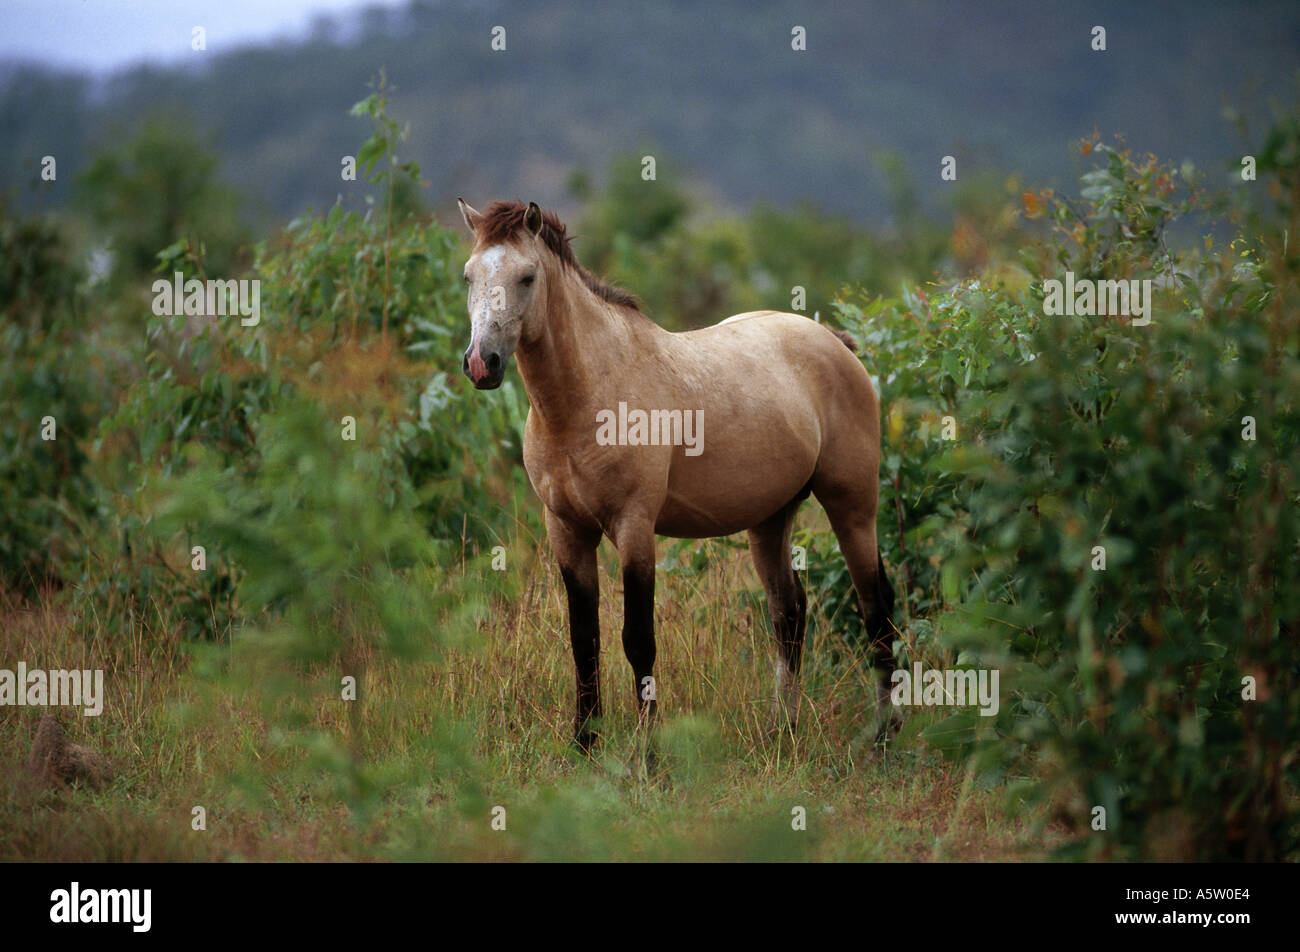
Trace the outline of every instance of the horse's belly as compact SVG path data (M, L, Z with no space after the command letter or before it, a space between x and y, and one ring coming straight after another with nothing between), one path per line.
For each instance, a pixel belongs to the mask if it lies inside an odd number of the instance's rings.
M701 538L728 535L752 528L788 504L806 488L816 465L816 450L797 444L766 446L751 452L720 453L712 457L677 457L674 461L670 476L667 496L656 521L656 534L679 538Z
M702 512L691 506L670 502L661 513L655 527L656 535L681 539L692 539L721 537L748 530L765 520L783 505L779 503L765 510L758 506L749 514L742 512L724 513L715 508L707 508ZM784 501L789 502L793 494Z

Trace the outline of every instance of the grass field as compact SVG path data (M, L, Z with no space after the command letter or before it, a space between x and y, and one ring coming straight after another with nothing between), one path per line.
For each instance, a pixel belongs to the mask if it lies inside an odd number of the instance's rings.
M847 660L854 652L815 636L803 673L806 693L797 735L768 739L773 657L764 606L746 550L726 542L707 542L710 564L698 574L660 569L657 592L660 722L652 741L636 728L630 672L618 642L623 608L612 555L602 547L603 743L591 760L570 748L573 680L561 582L542 543L526 538L510 557L519 564L516 596L483 613L460 643L413 661L373 655L360 659L360 701L341 701L339 672L317 666L290 672L257 648L254 634L220 646L180 644L174 632L132 629L132 637L112 639L65 598L0 605L0 656L49 667L104 669L107 699L101 716L62 711L70 740L109 754L116 774L104 789L39 785L26 764L39 716L30 708L0 706L0 859L104 861L243 860L722 860L769 859L978 861L1043 858L1053 830L1028 813L1005 811L1005 789L985 787L926 748L917 731L935 715L911 712L888 748L874 747L871 673ZM452 592L476 588L473 576L451 572L444 582ZM194 806L206 810L206 830L194 830Z

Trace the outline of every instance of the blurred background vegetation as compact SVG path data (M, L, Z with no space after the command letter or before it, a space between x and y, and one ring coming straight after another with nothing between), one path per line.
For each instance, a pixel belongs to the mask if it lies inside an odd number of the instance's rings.
M1300 123L1291 76L1280 108L1244 107L1179 127L1175 163L1090 131L1052 126L1056 110L997 113L998 87L956 81L940 115L887 77L917 68L906 44L876 42L882 56L862 66L833 8L808 25L828 45L820 67L719 68L716 40L645 41L688 15L673 5L622 18L561 3L530 27L573 41L560 62L517 40L503 66L451 46L449 21L486 34L490 11L422 5L367 16L358 37L214 56L206 69L128 72L95 96L89 83L35 69L10 70L0 102L9 188L0 209L0 612L3 658L105 665L120 688L102 722L76 727L131 765L99 802L102 836L67 834L47 793L32 798L8 770L0 819L6 858L360 857L639 858L885 858L966 856L958 836L974 803L992 832L974 854L1120 859L1283 859L1297 855L1300 573L1298 534ZM736 540L663 544L666 762L658 776L637 769L634 731L615 714L608 756L576 776L562 745L571 683L558 585L520 460L527 401L516 378L484 395L462 379L464 232L443 210L457 188L479 203L518 190L564 207L584 265L635 292L660 324L682 330L756 307L790 309L795 286L806 289L806 313L851 332L883 394L881 542L900 597L895 648L902 661L1002 671L1002 712L913 711L883 765L871 747L870 690L846 570L815 506L799 522L813 612L808 687L817 722L786 759L764 745L756 720L767 685L765 611ZM1122 66L1099 88L1029 42L1003 69L1033 73L1045 102L1101 96L1148 139L1173 134L1161 84L1223 81L1183 55L1217 23L1210 5L1192 4L1135 77ZM153 316L149 281L173 273L260 279L262 324ZM1155 281L1154 322L1042 317L1042 281L1063 274ZM1012 27L1000 14L959 26L930 11L896 14L895 35L925 35L928 68L949 70ZM198 847L171 832L167 813L201 797L223 804L241 828ZM790 797L821 799L861 837L787 837ZM749 18L719 16L739 65L749 44L789 35L782 11L760 4ZM682 70L634 120L623 87L674 63ZM526 817L507 846L486 834L486 809L505 797ZM1016 151L967 163L956 143L1004 135ZM913 840L880 826L933 800ZM1262 7L1240 36L1295 17L1291 8ZM57 182L30 181L46 152L61 156ZM872 822L861 808L868 788L896 808ZM938 183L938 155L959 153L958 182ZM358 678L361 703L336 703L342 676ZM358 183L336 179L341 155L362 159ZM5 734L3 761L20 763L26 735ZM1024 10L1016 32L1060 36ZM1270 32L1258 60L1295 50ZM295 824L328 842L281 842ZM906 796L898 764L929 785ZM1117 21L1135 33L1156 28L1139 13ZM556 84L546 95L520 89L539 74ZM1254 155L1259 179L1242 181L1240 157ZM643 154L658 156L656 181L641 178ZM699 822L722 801L727 825ZM353 839L333 839L340 809ZM608 635L606 673L622 663ZM606 600L605 632L622 609Z
M1133 148L1206 166L1221 159L1226 133L1220 110L1232 107L1257 123L1267 118L1269 98L1286 96L1300 49L1300 12L1287 0L1263 0L1243 9L1207 0L1187 0L1176 11L1110 0L1088 4L1012 3L971 10L944 0L900 4L833 0L794 10L778 0L671 0L648 5L554 0L543 6L451 0L419 0L316 20L299 41L237 50L213 30L204 54L189 51L189 27L206 21L202 6L174 10L177 48L172 56L99 77L22 62L0 68L0 180L7 188L32 182L41 156L53 153L71 174L107 143L127 139L141 118L155 112L188 115L220 160L224 178L248 197L248 212L270 222L332 204L340 189L337 160L356 146L355 130L338 106L352 101L381 65L389 71L394 112L413 124L408 155L424 168L434 209L451 214L457 193L472 201L517 196L558 208L567 221L581 210L567 188L575 168L601 182L610 162L622 154L663 153L725 213L742 212L764 200L790 211L804 197L859 222L886 220L899 168L914 182L913 201L933 213L945 204L938 177L940 156L958 155L960 180L1015 170L1039 186L1068 187L1083 169L1066 146L1094 129L1125 134ZM63 183L21 200L66 205L73 197ZM1107 26L1107 52L1090 49L1093 24ZM794 24L807 29L807 53L790 51ZM490 29L507 27L507 52L492 52ZM76 4L60 27L75 31Z

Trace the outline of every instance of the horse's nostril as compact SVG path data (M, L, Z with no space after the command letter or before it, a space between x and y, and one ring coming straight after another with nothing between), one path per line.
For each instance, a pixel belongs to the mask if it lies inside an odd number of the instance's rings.
M466 351L463 356L463 371L468 374L469 371L469 351Z
M501 359L499 354L495 352L488 354L486 363L489 373L495 374L499 369L501 365Z

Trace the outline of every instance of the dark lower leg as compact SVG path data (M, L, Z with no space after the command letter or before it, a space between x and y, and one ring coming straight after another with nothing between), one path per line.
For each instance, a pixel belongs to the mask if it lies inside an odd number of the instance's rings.
M657 708L657 686L654 681L653 668L656 656L654 629L654 567L653 562L648 566L625 566L623 571L625 606L623 637L624 651L633 670L635 698L640 719L644 721L652 718Z
M872 614L864 617L875 663L882 673L882 679L887 687L890 682L890 677L896 668L896 663L892 648L894 636L893 616L895 601L895 593L884 566L883 560L877 551L877 565L875 590L871 597L874 603Z
M769 610L778 654L774 730L797 720L799 701L799 677L806 626L806 595L791 561L790 541L795 512L799 503L796 499L789 507L749 531L750 547L756 569L767 593Z
M575 741L584 750L589 750L596 737L590 728L590 720L600 716L599 680L599 647L598 588L593 579L589 582L580 578L577 573L568 569L561 569L568 600L571 644L575 668L576 694L576 710L574 724Z

